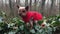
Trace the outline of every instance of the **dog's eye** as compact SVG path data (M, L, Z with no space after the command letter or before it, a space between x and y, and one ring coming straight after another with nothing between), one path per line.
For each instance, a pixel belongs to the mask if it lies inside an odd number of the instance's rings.
M21 11L24 12L25 14L25 11Z

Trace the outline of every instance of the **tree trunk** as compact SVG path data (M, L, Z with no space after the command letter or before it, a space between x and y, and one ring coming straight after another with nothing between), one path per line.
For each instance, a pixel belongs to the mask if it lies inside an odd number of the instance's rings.
M12 2L13 1L9 0L9 4L10 10L10 17L13 17L14 16L13 9Z
M37 7L35 6L37 6L36 3L37 5L36 0L34 2L34 4L35 2L34 7L35 12Z
M51 0L52 4L51 2L51 10L53 7L54 0Z
M20 0L16 0L17 5L20 5Z
M30 0L30 10L32 10L32 0Z
M50 12L49 13L50 15L48 16L52 16L53 5L54 1L54 0L51 0Z
M39 1L38 11L40 12L41 8L41 2Z
M58 0L59 2L59 16L60 14L60 0Z
M47 0L42 0L41 9L41 13L44 15L43 13L45 2Z
M25 6L29 5L28 4L28 0L25 0Z
M1 7L3 11L3 0L2 1L2 7Z

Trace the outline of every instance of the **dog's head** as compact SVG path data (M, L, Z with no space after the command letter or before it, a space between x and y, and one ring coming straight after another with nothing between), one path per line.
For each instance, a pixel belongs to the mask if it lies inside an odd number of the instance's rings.
M27 11L29 10L29 6L23 7L21 7L17 5L18 10L18 14L21 16L26 16Z

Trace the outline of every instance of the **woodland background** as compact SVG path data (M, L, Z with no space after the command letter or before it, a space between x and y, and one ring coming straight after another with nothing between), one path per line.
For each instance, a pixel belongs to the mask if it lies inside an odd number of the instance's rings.
M60 1L58 0L0 0L0 11L5 11L5 12L7 15L9 17L14 16L12 17L18 16L18 12L17 14L18 10L18 7L17 9L16 5L25 6L29 5L30 6L30 10L32 10L37 11L42 13L42 15L47 17L50 16L54 16L58 14L60 14L59 7Z

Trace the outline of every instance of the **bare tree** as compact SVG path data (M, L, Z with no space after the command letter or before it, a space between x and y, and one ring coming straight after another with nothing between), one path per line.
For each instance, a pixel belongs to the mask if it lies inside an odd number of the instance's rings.
M16 4L19 5L20 5L20 0L16 0Z
M36 11L40 11L43 15L46 15L46 14L50 16L50 15L55 15L59 13L60 14L60 11L58 10L59 8L57 7L58 5L59 0L49 0L47 1L48 3L45 5L45 2L46 0L25 0L25 3L24 2L22 4L20 0L10 0L8 1L8 4L4 4L4 2L7 2L7 0L4 1L4 0L0 0L0 11L2 9L3 11L6 11L6 13L11 15L7 15L11 17L11 16L15 16L19 14L17 13L18 10L17 9L15 5L17 4L17 5L21 5L24 6L24 3L26 7L29 4L30 10L36 10ZM55 5L56 1L57 1L57 5ZM48 1L50 1L50 2L48 2ZM24 0L21 0L24 1ZM14 2L14 1L16 1ZM49 4L49 3L51 3ZM9 11L7 12L7 11ZM28 2L29 1L29 2ZM20 4L21 3L21 4ZM39 3L39 4L38 4ZM47 7L47 8L46 8Z
M50 9L52 12L53 6L53 4L54 0L51 0L51 5Z
M37 4L36 0L33 2L35 3L34 5L34 9L36 12L37 5L35 4Z
M28 0L25 0L25 6L29 5L28 4Z
M41 8L41 12L43 15L43 11L45 3L46 0L42 0Z
M53 8L54 1L55 0L51 0L51 4L49 13L51 17Z
M41 1L37 0L39 1L38 11L40 12L41 8Z
M14 16L13 9L12 2L13 1L9 0L9 4L10 10L10 17L13 17Z
M60 14L60 0L58 0L59 2L59 7L58 5L59 9L59 16Z
M32 0L30 0L30 10L32 10Z
M3 0L2 1L2 7L1 7L3 11Z

